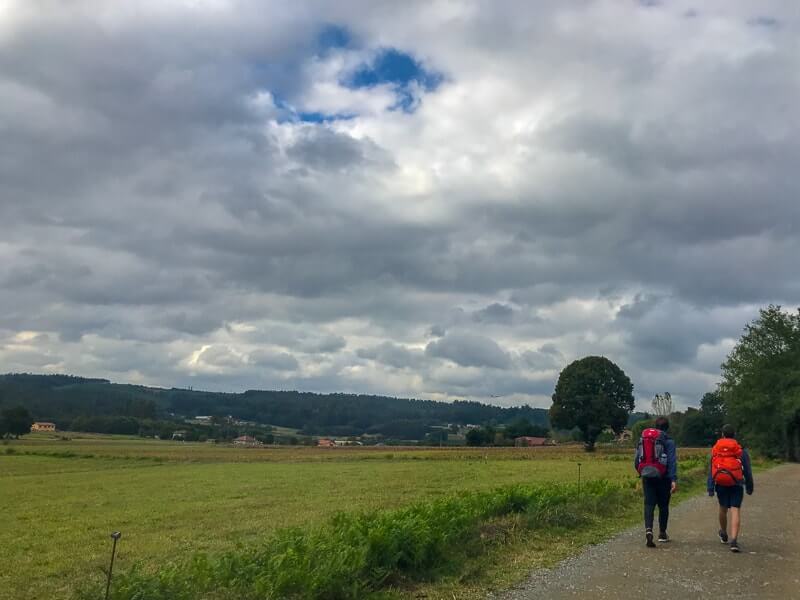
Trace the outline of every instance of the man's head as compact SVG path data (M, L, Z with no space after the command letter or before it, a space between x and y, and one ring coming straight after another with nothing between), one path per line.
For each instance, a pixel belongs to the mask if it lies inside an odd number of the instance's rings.
M734 427L729 424L725 424L722 428L721 432L724 438L735 438L736 433Z
M655 428L660 430L664 432L668 431L669 427L669 422L667 418L662 416L657 418L655 422Z

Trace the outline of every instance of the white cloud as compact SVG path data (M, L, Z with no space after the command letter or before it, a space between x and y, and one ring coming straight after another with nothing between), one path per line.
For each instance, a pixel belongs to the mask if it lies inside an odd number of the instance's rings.
M426 2L416 5L352 2L148 2L133 8L101 2L52 3L0 2L0 359L7 370L61 371L155 384L235 389L270 387L355 391L448 399L459 397L547 405L557 369L579 356L603 353L627 370L645 407L654 392L669 391L681 403L695 403L716 381L716 367L760 304L799 305L796 162L800 157L796 38L800 24L784 3L706 2L700 8L681 1L648 6L606 0L570 5L559 2ZM388 83L353 90L342 81L385 48L397 48L443 78L435 90L409 84L410 110L397 110L398 91ZM337 24L352 38L345 48L319 49L319 31ZM344 116L348 119L302 123L302 113Z

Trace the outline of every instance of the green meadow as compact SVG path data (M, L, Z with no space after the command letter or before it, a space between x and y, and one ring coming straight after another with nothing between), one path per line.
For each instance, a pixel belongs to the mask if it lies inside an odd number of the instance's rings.
M0 543L4 555L0 567L0 598L69 598L80 588L102 582L111 550L110 531L122 531L114 573L124 573L137 563L145 571L155 571L168 562L186 560L200 551L213 555L258 544L279 529L316 527L338 513L391 510L464 492L480 492L517 484L575 483L579 461L583 481L634 482L628 451L602 450L591 456L571 448L496 449L308 448L241 448L96 436L65 441L34 437L0 446L0 503L3 515Z

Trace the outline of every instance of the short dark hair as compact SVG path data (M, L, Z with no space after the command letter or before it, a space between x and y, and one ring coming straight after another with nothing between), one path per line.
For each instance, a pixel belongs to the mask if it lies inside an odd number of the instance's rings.
M658 417L655 421L655 428L666 432L669 428L669 421L666 417Z
M736 433L734 427L729 424L725 424L722 428L721 432L724 438L735 438Z

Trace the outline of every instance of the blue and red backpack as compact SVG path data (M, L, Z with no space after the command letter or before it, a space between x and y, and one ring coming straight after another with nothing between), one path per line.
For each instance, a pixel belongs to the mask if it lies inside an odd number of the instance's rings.
M667 465L668 459L666 451L666 437L663 431L653 428L648 428L643 431L637 446L637 457L638 459L637 470L642 478L661 478L665 476L667 472Z

